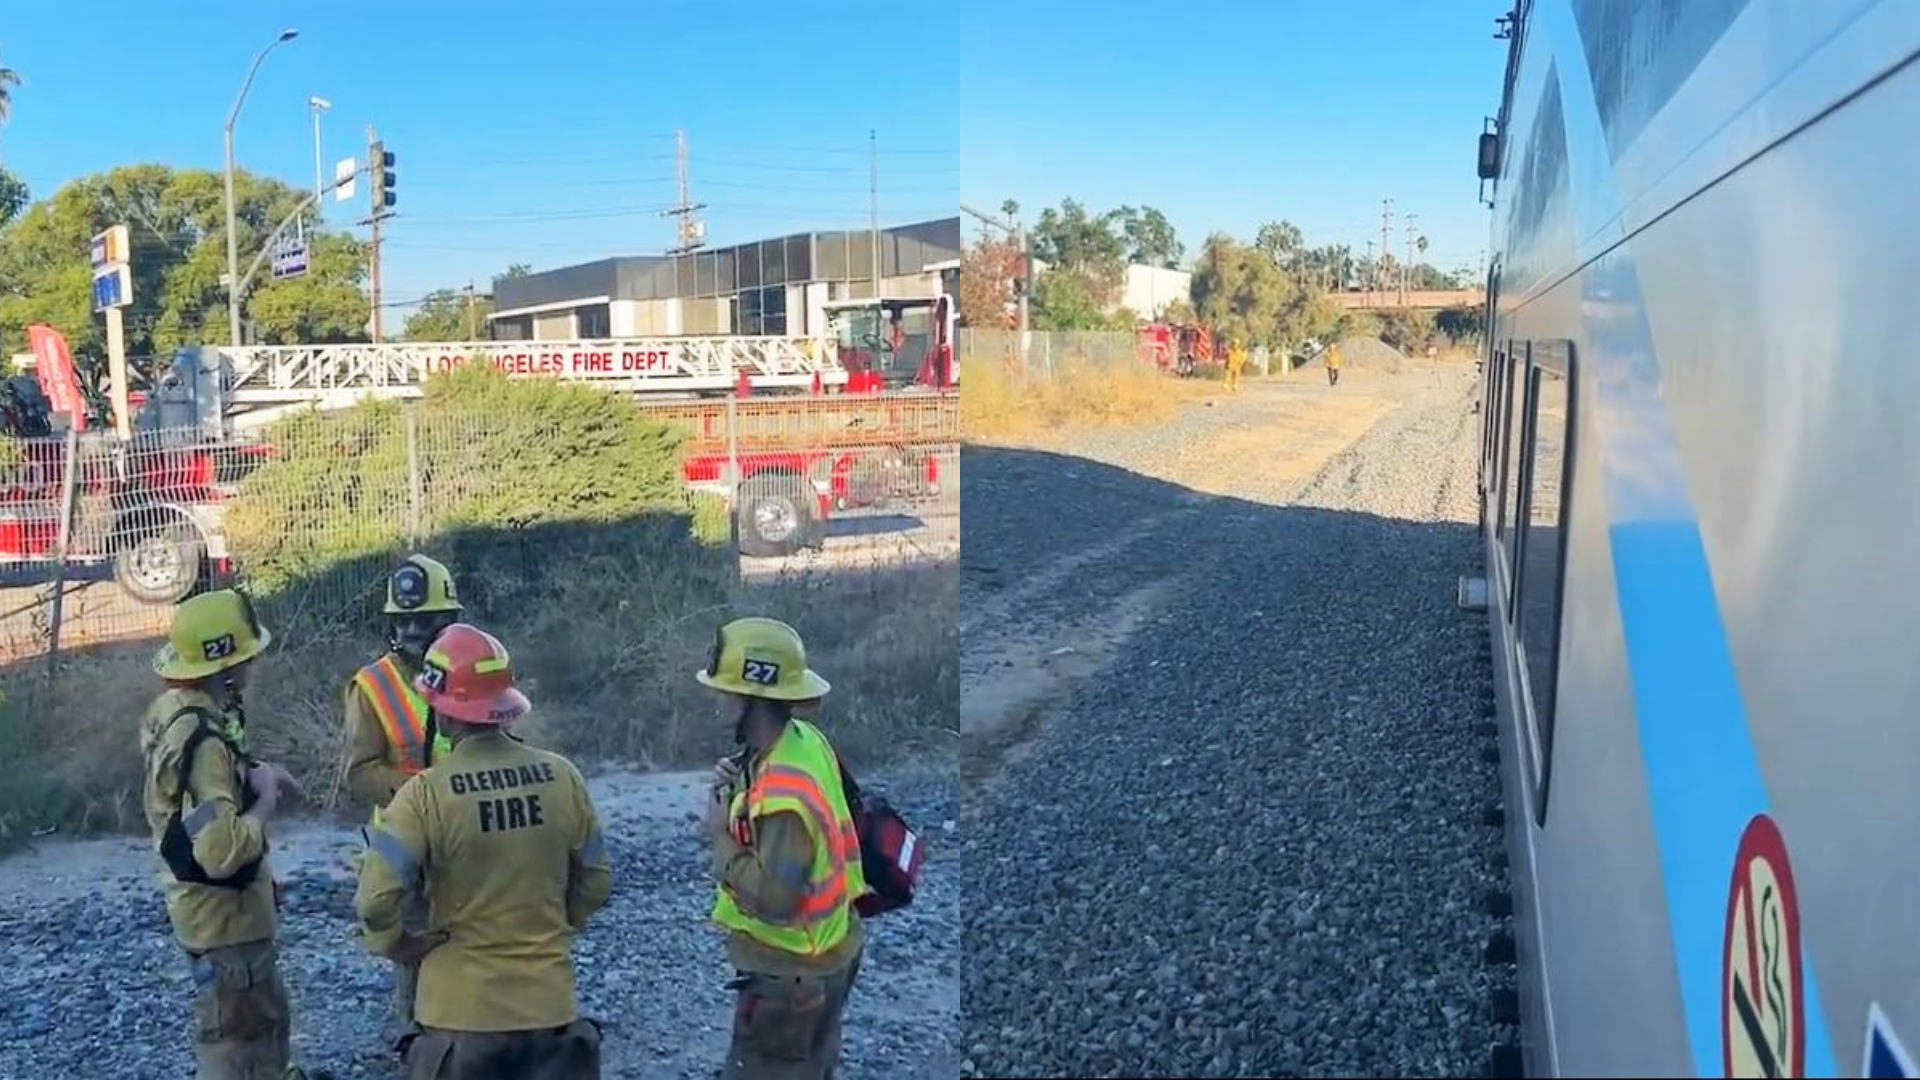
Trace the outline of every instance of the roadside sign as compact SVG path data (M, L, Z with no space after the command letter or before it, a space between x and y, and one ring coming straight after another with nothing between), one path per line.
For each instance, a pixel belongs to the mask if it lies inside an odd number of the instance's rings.
M271 276L275 279L284 279L300 276L308 270L309 257L308 244L303 241L294 241L281 245L272 255Z
M127 306L132 301L132 283L130 265L120 261L96 272L93 278L93 292L94 308L96 312Z
M97 272L113 264L130 262L130 250L128 229L125 224L113 226L93 237L90 246L91 267Z
M335 172L336 189L335 194L336 201L345 202L354 196L356 173L356 163L354 158L350 157L337 162Z

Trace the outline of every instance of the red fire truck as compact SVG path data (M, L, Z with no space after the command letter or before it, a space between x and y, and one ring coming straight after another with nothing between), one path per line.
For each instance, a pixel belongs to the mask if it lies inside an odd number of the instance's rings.
M68 533L65 560L69 575L82 579L110 576L132 597L155 604L176 603L212 577L225 575L228 560L221 527L224 504L241 478L268 453L264 446L201 438L184 433L143 431L124 444L108 430L87 430L70 439L55 435L43 395L31 377L14 377L0 391L0 414L8 441L4 467L0 467L0 561L11 584L46 581L48 564L57 557L70 452L78 451L72 479L74 516Z
M1152 323L1141 326L1137 333L1136 354L1143 362L1153 362L1161 371L1175 374L1181 377L1191 377L1203 366L1212 366L1223 359L1216 356L1213 333L1209 328L1195 324Z
M650 405L647 411L680 424L693 435L682 471L691 489L727 499L733 510L740 553L752 557L776 557L823 546L827 521L838 512L934 498L943 490L939 457L925 446L958 443L958 416L950 395L906 396L841 395L811 398L735 402L735 440L730 457L726 436L726 403L705 402ZM733 456L738 459L738 486L728 484Z
M846 393L875 393L895 389L949 390L959 385L953 350L956 314L949 295L930 297L892 297L828 302L823 306L828 319L827 334L836 345L838 362L847 372Z

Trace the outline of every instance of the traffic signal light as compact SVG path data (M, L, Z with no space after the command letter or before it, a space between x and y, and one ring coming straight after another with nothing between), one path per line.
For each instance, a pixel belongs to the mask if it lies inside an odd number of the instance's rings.
M396 159L394 153L385 149L383 143L375 145L371 154L373 190L375 204L378 209L391 209L396 205L397 195L395 190L396 178L394 171Z

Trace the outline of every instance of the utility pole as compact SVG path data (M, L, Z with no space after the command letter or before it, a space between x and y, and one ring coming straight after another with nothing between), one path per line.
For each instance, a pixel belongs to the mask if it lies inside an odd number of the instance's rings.
M465 288L467 303L467 341L471 342L477 340L475 287L471 279Z
M673 216L679 218L677 226L678 244L667 253L676 256L694 252L705 245L704 226L694 215L696 211L705 208L705 204L696 204L691 201L688 154L685 130L676 130L676 153L679 199L677 206L663 212L663 216Z
M1366 241L1369 272L1366 278L1366 306L1370 308L1374 305L1374 296L1380 273L1380 267L1374 256L1374 241L1370 239Z
M883 276L881 253L878 197L877 133L870 128L870 228L873 268L873 295L876 300L881 296L881 283Z
M1391 197L1383 198L1380 249L1380 256L1375 268L1376 288L1383 292L1388 290L1390 283L1384 274L1389 250L1389 237L1391 217Z
M1417 214L1408 213L1405 218L1406 226L1406 259L1402 266L1400 290L1400 305L1404 307L1408 301L1408 296L1413 282L1412 277Z
M367 129L369 154L370 261L370 299L371 303L370 340L377 345L382 339L381 311L382 297L381 264L381 233L380 224L383 218L382 185L378 182L379 158L382 152L375 128L370 124Z

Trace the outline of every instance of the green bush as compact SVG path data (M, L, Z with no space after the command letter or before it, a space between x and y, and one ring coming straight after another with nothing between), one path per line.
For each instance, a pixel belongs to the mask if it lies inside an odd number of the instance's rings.
M300 661L284 660L256 696L279 716L307 716L311 723L281 725L284 753L320 767L336 736L338 694L354 668L377 654L384 640L383 585L394 562L410 549L430 553L453 569L469 619L503 638L536 702L538 731L552 745L625 757L671 756L649 725L604 725L599 717L627 712L636 693L688 701L685 675L731 597L737 571L724 501L691 497L679 472L683 431L646 415L622 396L582 386L508 377L480 366L430 378L418 403L370 402L339 412L296 415L267 430L273 457L244 479L227 517L229 546L268 624Z

